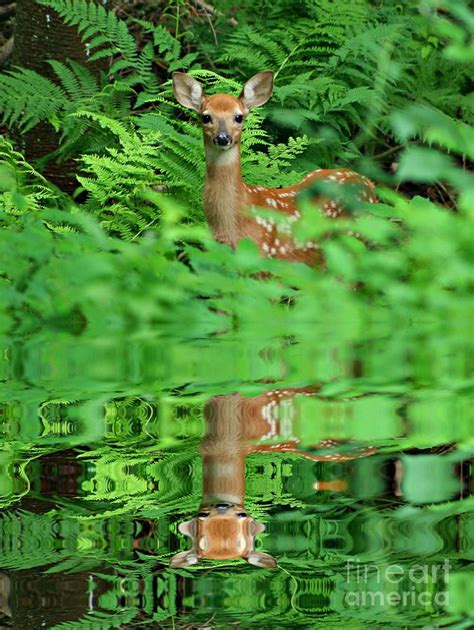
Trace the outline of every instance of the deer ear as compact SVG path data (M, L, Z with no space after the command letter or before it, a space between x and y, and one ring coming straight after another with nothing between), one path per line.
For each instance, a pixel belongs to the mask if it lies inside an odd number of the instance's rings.
M178 102L185 107L200 112L204 97L203 88L199 82L191 76L185 73L177 72L173 72L172 77L174 94Z
M194 536L195 530L195 525L194 520L190 520L192 521L183 522L178 525L178 529L180 533L191 538Z
M189 550L180 552L171 557L170 563L170 567L175 568L180 568L196 564L198 563L199 559L193 549Z
M265 525L256 521L253 521L251 525L251 533L254 535L261 533L266 530L265 529Z
M253 550L249 554L246 559L250 564L263 568L275 568L277 565L275 558L269 554Z
M260 106L267 102L271 95L273 90L273 71L265 71L257 74L247 81L239 97L243 104L249 109Z

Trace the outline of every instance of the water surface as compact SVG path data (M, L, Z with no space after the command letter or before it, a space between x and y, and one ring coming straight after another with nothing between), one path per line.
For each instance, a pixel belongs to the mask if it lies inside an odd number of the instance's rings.
M37 628L182 627L343 628L470 627L469 564L473 554L472 483L472 340L453 324L440 331L407 323L395 329L380 323L364 330L310 324L300 327L298 334L218 334L211 338L134 337L102 338L46 333L25 339L3 339L1 346L0 477L0 626L22 630ZM234 490L244 483L246 518L266 527L250 536L255 552L273 557L276 567L256 566L244 558L201 559L196 564L170 568L171 557L191 549L192 541L177 529L202 511L203 496ZM222 527L207 532L202 546L222 545Z

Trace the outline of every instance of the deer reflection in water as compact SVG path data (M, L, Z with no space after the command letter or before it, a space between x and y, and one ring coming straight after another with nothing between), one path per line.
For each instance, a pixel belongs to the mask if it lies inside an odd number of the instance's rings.
M293 438L277 443L273 441L280 436L291 434L291 421L296 412L295 400L297 396L315 394L314 388L294 389L273 390L253 398L247 398L237 394L214 397L206 404L205 411L207 431L200 448L203 461L203 494L198 514L192 520L179 524L179 531L191 539L192 549L174 554L170 563L172 567L180 567L196 564L201 558L226 560L240 557L258 567L271 568L276 567L276 561L270 554L255 550L255 536L264 531L265 526L255 521L247 512L244 506L245 486L245 459L248 454L258 452L284 452L297 454L317 462L341 462L373 454L376 448L368 447L345 453L338 453L334 448L338 443L330 439L313 446L311 450L332 449L326 454L312 454L298 449L298 440ZM345 490L345 482L341 481L315 482L314 488L320 490ZM264 444L260 440L274 440Z

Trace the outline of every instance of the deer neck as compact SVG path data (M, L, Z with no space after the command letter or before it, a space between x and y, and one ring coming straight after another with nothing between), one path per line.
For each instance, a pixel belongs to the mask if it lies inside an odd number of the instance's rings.
M205 407L205 415L207 427L207 433L201 445L201 450L203 461L203 487L202 506L223 502L239 505L244 505L245 483L245 459L247 452L247 446L242 434L240 397L231 395L212 398Z
M236 505L243 505L245 492L245 453L230 455L227 453L220 454L208 455L203 455L203 492L201 504L205 506L221 503L228 503Z
M242 211L246 204L246 187L241 175L240 150L240 144L235 144L229 150L223 151L206 142L205 147L207 170L204 192L204 207L208 223L215 239L220 242L235 246L239 239L242 220Z

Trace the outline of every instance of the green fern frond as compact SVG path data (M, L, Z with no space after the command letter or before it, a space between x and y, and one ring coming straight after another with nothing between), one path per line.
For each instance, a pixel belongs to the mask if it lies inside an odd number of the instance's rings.
M59 193L53 190L44 177L31 166L25 159L23 155L14 149L12 143L5 138L0 136L0 178L1 182L0 193L0 210L12 218L31 211L39 211L46 202L54 206L59 197Z
M2 123L11 126L18 126L22 132L26 132L42 121L52 118L62 107L66 99L66 95L61 88L48 79L31 70L20 68L7 72L0 76L0 114Z
M65 91L71 100L75 101L92 98L99 92L99 86L96 77L84 67L72 60L68 60L68 64L54 60L50 60L49 63L62 84Z
M54 10L62 17L66 24L76 26L82 39L86 44L90 61L96 61L106 57L112 57L113 61L107 75L120 77L121 83L130 87L141 83L152 95L157 93L159 85L154 71L155 49L163 56L166 62L178 64L181 51L180 42L161 26L157 26L142 20L138 21L144 29L152 34L154 40L147 43L139 53L137 45L125 21L119 19L113 11L106 10L101 4L87 0L39 0L40 3ZM185 61L188 65L193 60L189 58ZM126 76L119 76L124 72Z
M63 19L66 24L77 27L83 41L87 42L91 61L107 56L119 54L132 66L136 63L138 57L135 40L129 31L125 22L121 20L111 11L107 11L102 4L84 0L38 0L39 3L56 11Z

